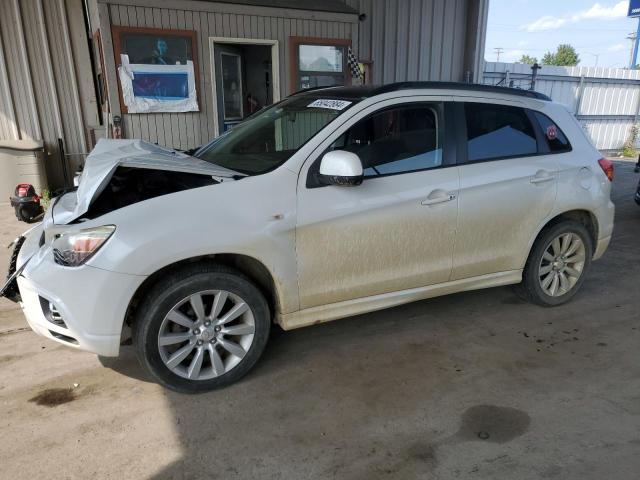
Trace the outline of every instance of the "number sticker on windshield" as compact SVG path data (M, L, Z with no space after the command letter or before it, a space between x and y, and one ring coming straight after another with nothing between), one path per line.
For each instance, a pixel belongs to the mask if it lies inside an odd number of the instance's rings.
M318 99L306 106L309 108L323 108L335 110L342 110L353 102L343 100L331 99Z

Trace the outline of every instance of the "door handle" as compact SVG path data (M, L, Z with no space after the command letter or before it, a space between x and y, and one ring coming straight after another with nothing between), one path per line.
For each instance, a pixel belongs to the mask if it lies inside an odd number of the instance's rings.
M556 178L555 177L553 173L544 170L540 170L530 179L530 183L537 184L552 181Z
M429 206L441 203L443 203L455 200L458 196L455 194L435 191L430 194L428 198L422 201L421 200L421 205Z

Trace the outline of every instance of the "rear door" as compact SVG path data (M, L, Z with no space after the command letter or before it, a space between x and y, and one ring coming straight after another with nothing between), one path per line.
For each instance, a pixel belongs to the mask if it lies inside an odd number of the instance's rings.
M480 99L466 99L456 102L457 130L461 135L458 151L460 169L459 222L453 261L452 280L460 279L523 268L531 241L541 223L552 210L556 199L558 168L553 155L549 155L544 143L541 130L532 112L516 102L493 103Z

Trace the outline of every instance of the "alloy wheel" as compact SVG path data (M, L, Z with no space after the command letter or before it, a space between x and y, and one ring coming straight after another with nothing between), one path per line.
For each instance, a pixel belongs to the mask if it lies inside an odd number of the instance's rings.
M585 265L586 253L585 245L580 236L574 233L569 232L558 235L550 242L545 250L538 269L540 285L544 293L552 297L558 297L567 293L575 286L582 274Z
M161 358L167 368L175 374L191 380L208 380L227 373L240 363L252 345L255 332L255 322L253 314L247 303L236 294L223 290L208 290L195 293L183 299L174 306L164 318L158 333L158 345Z

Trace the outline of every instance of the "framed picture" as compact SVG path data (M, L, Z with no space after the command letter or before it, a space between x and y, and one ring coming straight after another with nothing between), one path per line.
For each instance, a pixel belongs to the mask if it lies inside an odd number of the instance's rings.
M149 65L149 71L133 80L133 91L135 95L150 98L154 96L161 99L173 100L185 97L185 89L188 85L186 74L176 70L182 70L181 66L193 65L193 81L198 98L199 96L199 71L197 59L197 41L196 32L191 30L182 30L112 26L112 35L116 65L120 67L122 63L122 54L128 56L128 63L138 65ZM124 101L121 82L118 86L122 113L130 113ZM163 66L176 68L166 68L167 72L163 72ZM159 98L157 92L163 92Z

